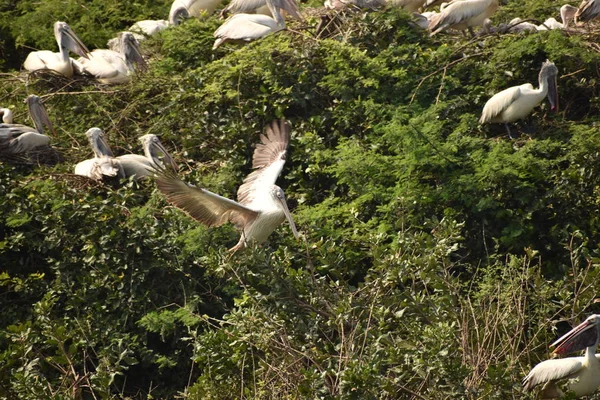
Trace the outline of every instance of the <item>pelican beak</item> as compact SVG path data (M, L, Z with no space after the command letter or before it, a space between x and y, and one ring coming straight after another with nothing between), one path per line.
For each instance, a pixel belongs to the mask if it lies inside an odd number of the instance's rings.
M279 198L280 203L281 203L284 214L290 225L293 234L296 239L298 239L299 235L296 227L291 214L287 205L285 198Z
M123 44L124 48L122 50L126 61L133 65L137 65L137 69L144 71L147 69L147 64L140 52L139 53L138 42L130 32L128 36L125 40L127 42Z
M113 157L113 155L112 151L103 136L98 136L97 138L96 145L97 149L99 152L98 156L106 156Z
M174 172L179 170L178 165L177 164L163 145L159 142L153 142L150 149L151 154L153 159L162 161L164 166L170 166Z
M557 79L556 75L553 75L548 78L548 83L549 87L547 96L551 106L551 111L558 112L559 104L558 105L557 83Z
M82 57L87 59L90 52L88 48L85 45L73 31L72 31L70 27L64 31L65 35L65 39L64 45L70 50Z
M578 351L594 345L598 340L598 329L596 319L589 318L564 335L553 343L552 342L551 347L557 346L553 351L554 354L562 355Z
M25 100L30 115L38 132L44 134L44 125L48 127L55 137L56 136L56 132L44 106L39 97L35 95L29 95Z

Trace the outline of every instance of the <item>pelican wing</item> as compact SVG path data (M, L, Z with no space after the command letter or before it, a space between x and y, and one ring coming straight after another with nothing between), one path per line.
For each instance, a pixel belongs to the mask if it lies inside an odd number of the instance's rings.
M264 193L273 185L281 172L285 163L287 154L287 147L289 143L291 135L291 129L284 119L273 122L266 127L266 136L261 134L261 143L256 146L253 157L252 169L257 169L246 177L243 184L239 188L237 195L240 204L248 205L254 200L257 193Z
M522 93L523 89L531 89L533 88L531 84L524 84L526 85L517 86L506 89L496 94L486 102L479 122L483 124L490 121L499 115L509 107Z
M568 378L576 374L582 367L583 361L583 357L573 357L569 358L546 360L536 365L523 380L524 391L530 391L538 385L552 381Z
M121 54L111 50L97 50L90 52L89 59L81 58L77 61L83 66L84 71L100 79L114 78L120 75L127 75L128 69Z
M434 34L448 27L455 25L479 15L486 11L490 4L490 0L461 0L461 1L452 1L441 13L436 15L432 18L428 29Z
M181 209L196 220L208 226L219 226L229 221L241 229L242 229L254 220L259 213L224 197L218 195L207 190L190 185L182 181L172 174L163 170L156 170L157 174L155 178L158 188L165 196L170 203Z
M217 48L220 43L219 39L245 40L246 41L257 39L262 37L278 29L275 19L268 16L259 14L235 14L222 24L214 33L214 37L219 38L212 49Z

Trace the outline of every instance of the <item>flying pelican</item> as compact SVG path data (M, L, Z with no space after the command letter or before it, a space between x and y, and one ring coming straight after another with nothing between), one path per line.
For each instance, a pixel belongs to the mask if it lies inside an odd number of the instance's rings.
M600 314L593 314L583 322L553 343L552 347L556 346L553 353L561 355L585 349L585 356L547 360L536 365L523 380L524 390L529 391L541 384L545 384L539 396L544 399L562 397L563 393L557 386L558 380L569 379L566 387L578 397L589 395L595 392L600 385L600 354L595 354L600 338Z
M575 7L568 4L564 4L560 9L560 14L561 22L559 22L554 18L549 18L542 24L537 27L538 31L539 30L567 29L569 24L575 17L575 15L578 9Z
M270 16L280 25L285 27L284 19L280 11L281 10L285 11L297 20L302 20L302 17L300 16L297 4L295 0L232 0L229 4L221 13L222 16L226 15L230 13L236 14L241 13L251 13L257 10L262 10L266 5L270 12ZM260 11L263 15L265 14L264 10Z
M600 0L583 0L579 6L575 14L575 22L589 22L598 17L600 13Z
M268 16L260 14L235 14L228 18L214 33L215 41L212 49L214 50L223 43L228 42L243 43L253 41L286 28L285 23L281 26L272 18Z
M219 226L229 221L242 231L239 242L228 251L233 252L242 250L252 242L261 243L287 218L295 238L298 238L298 233L286 202L283 190L274 184L284 165L287 155L287 148L290 138L290 126L284 121L275 121L266 128L266 135L261 135L261 144L257 145L253 157L253 166L256 170L245 178L237 193L238 203L204 189L188 185L170 173L160 172L156 178L158 188L172 204L188 213L191 217L208 226Z
M556 81L558 70L554 64L547 59L543 64L539 76L539 88L535 89L530 83L506 89L496 94L486 102L479 121L481 124L488 123L504 123L510 138L512 138L508 124L520 119L529 114L543 99L547 94L551 107L552 112L558 110L558 101Z
M47 50L37 51L29 53L24 63L24 68L31 72L41 70L50 70L68 77L73 77L73 68L72 61L69 56L69 50L85 58L89 56L89 51L86 47L65 22L57 21L54 25L54 33L59 49L57 53Z
M135 175L136 179L147 176L151 176L154 169L161 168L168 166L174 171L178 171L178 166L162 144L157 136L153 134L148 134L138 138L142 143L144 151L144 156L136 154L128 154L116 157L116 159L120 164L126 178Z
M176 13L179 12L178 9L182 8L186 9L188 13L188 17L199 17L201 13L206 14L212 14L219 5L221 4L222 0L174 0L171 7L169 15L169 20L173 20Z
M124 83L129 81L134 70L136 69L145 69L146 64L138 48L138 43L134 36L131 32L120 32L119 52L106 49L97 49L92 51L89 55L89 59L83 58L77 60L81 67L81 72L90 74L96 77L100 83L111 84Z
M90 145L94 153L94 158L85 160L77 164L74 169L74 174L85 176L95 180L102 180L108 178L123 177L124 173L118 161L114 158L111 150L104 138L104 132L99 128L93 127L86 132Z
M38 96L34 95L30 95L25 100L30 116L34 122L35 128L13 123L13 115L11 110L6 108L0 109L0 113L2 113L4 123L0 124L0 152L4 153L8 155L13 155L27 152L42 146L48 146L50 143L50 138L44 134L44 123L55 135L55 131L46 110Z
M474 35L472 27L477 26L482 26L485 20L491 16L498 9L498 0L460 0L450 2L440 13L432 17L428 28L432 36L439 32L450 28L451 29L463 30L468 29L472 36Z

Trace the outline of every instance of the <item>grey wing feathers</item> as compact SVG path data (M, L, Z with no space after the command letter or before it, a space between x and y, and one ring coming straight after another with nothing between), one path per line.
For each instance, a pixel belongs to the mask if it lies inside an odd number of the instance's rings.
M229 221L239 228L242 228L256 218L258 213L243 206L233 201L204 189L189 185L181 180L171 173L156 170L155 180L158 188L165 196L168 201L185 212L198 221L208 226L219 226Z
M530 391L538 385L551 381L568 378L580 370L582 365L581 358L583 357L575 357L569 358L547 360L536 365L523 380L524 391Z

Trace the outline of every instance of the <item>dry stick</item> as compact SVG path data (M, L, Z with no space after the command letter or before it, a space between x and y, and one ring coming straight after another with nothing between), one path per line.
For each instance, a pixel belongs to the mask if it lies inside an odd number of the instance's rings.
M426 79L431 77L442 71L444 71L448 68L454 65L467 59L480 56L486 54L486 52L480 52L473 54L464 56L447 64L443 67L429 74L421 79L414 92L409 103L412 104L414 100L419 89Z
M583 68L581 69L576 71L565 75L560 76L560 79L563 79L574 75L579 73L580 72L585 71L585 68Z

